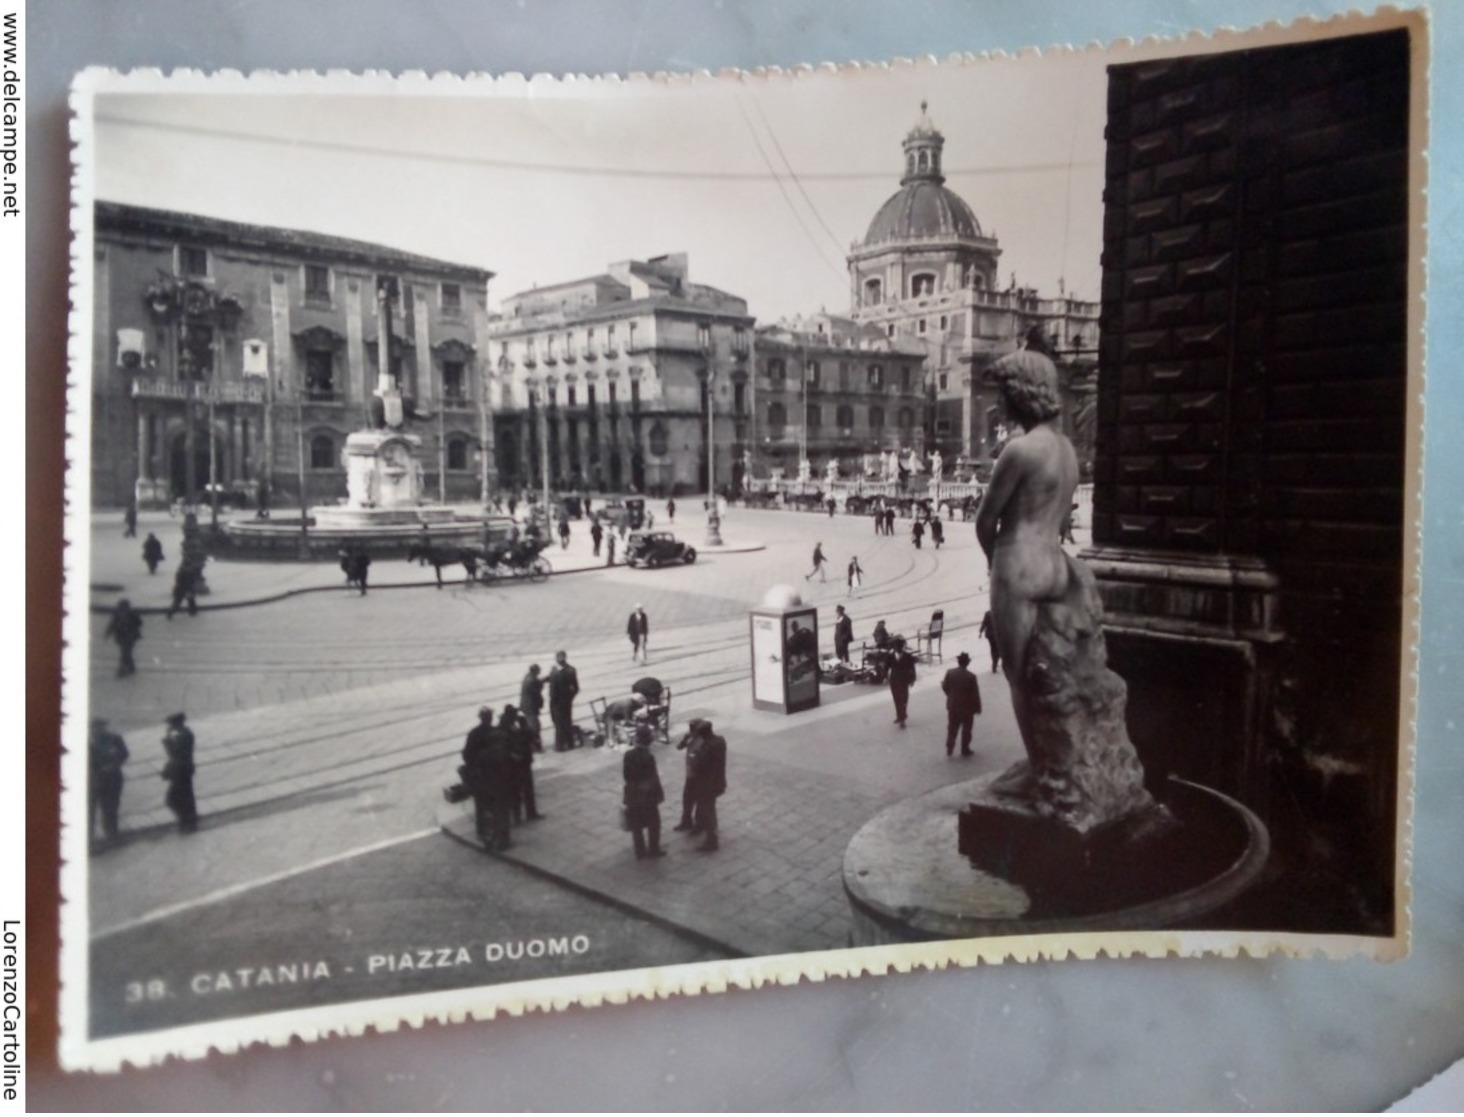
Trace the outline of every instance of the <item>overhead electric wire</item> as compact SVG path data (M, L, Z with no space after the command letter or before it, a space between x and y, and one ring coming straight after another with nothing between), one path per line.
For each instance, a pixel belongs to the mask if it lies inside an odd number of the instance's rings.
M753 103L773 145L808 207L835 247L836 251L843 253L846 249L824 219L806 189L783 149L770 122L762 110L759 102L754 98Z

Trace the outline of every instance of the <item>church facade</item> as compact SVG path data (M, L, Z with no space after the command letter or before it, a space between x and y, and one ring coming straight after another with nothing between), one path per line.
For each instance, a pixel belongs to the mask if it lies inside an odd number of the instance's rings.
M904 168L899 190L884 202L847 256L852 320L883 332L891 342L918 347L926 354L925 442L927 451L940 451L947 462L983 463L996 455L1006 435L988 370L996 359L1019 348L1031 331L1040 330L1054 350L1068 397L1064 410L1082 462L1091 462L1099 304L1066 296L1044 297L1033 288L1018 286L1013 275L1003 287L1000 281L1000 248L994 232L984 229L968 202L946 186L942 165L945 140L921 105L921 117L903 140Z

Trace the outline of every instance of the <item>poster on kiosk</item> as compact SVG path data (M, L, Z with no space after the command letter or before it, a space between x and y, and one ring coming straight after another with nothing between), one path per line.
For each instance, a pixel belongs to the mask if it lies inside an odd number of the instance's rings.
M820 704L818 657L817 608L802 605L801 598L786 587L776 587L750 615L750 640L754 708L791 714L816 707Z

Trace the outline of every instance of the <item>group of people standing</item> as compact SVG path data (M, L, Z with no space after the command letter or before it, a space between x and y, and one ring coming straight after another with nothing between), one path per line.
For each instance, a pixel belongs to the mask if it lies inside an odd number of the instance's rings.
M131 757L123 736L111 729L108 720L98 716L91 719L89 736L89 828L92 841L108 846L118 839L120 805L125 782L124 767ZM176 817L179 833L190 834L198 829L198 814L193 784L195 739L182 711L165 718L167 729L162 740L166 760L159 776L168 784L164 802Z
M561 650L556 653L554 665L547 677L543 676L539 663L532 664L521 683L520 702L517 711L532 730L536 751L543 751L540 721L544 703L544 692L547 688L551 722L554 732L554 751L566 751L579 745L579 737L574 724L573 705L580 688L577 671L569 662L565 651Z
M713 852L719 849L717 801L726 790L726 740L715 732L710 720L691 719L688 730L676 747L687 752L681 816L674 830L703 837L696 849L700 852ZM624 827L630 832L636 859L660 857L667 853L661 842L660 805L666 800L655 757L651 750L652 734L649 726L638 726L632 747L622 761Z
M533 776L534 752L543 750L536 737L536 730L513 704L504 705L496 725L494 710L487 705L479 709L479 724L467 733L459 773L474 802L476 835L487 850L500 851L511 848L511 828L514 824L538 820L546 817L538 811Z

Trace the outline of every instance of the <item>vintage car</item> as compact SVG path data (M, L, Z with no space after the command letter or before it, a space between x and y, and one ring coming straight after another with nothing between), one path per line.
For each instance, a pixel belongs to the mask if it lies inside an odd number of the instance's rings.
M651 567L677 563L689 564L695 561L696 553L693 548L675 538L672 533L662 531L632 532L627 540L625 554L627 565L634 567Z

